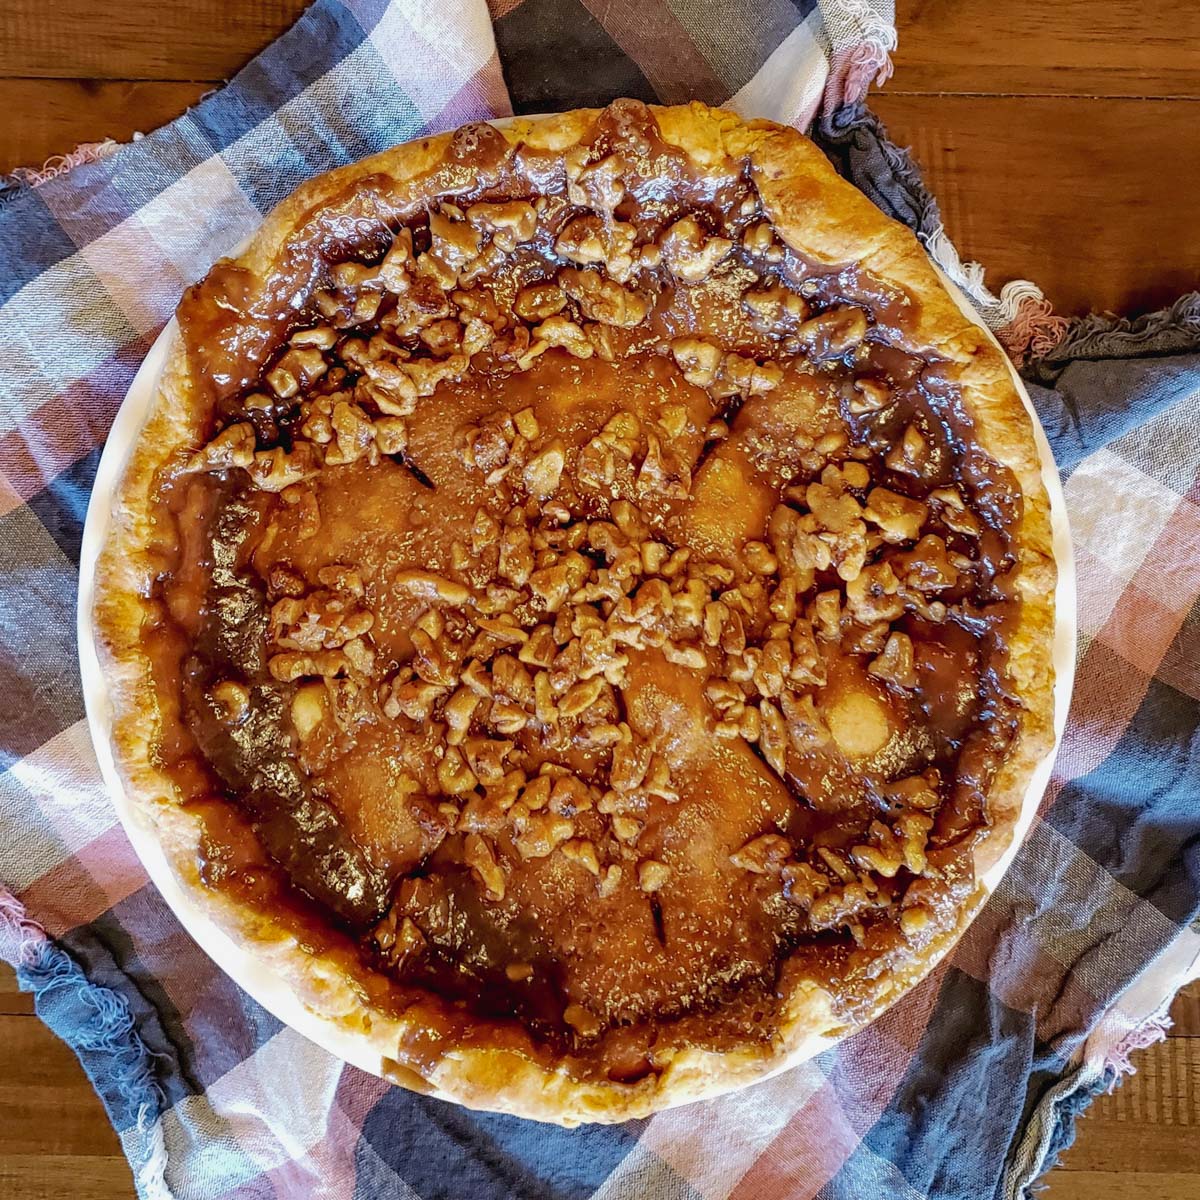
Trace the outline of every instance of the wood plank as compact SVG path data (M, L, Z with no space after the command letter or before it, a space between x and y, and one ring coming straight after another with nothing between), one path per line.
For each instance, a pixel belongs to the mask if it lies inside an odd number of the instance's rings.
M124 143L136 132L148 132L182 114L206 92L218 85L207 83L103 81L94 80L0 79L0 111L12 115L14 119L0 123L0 174L19 166L40 167L51 156L68 153L81 143L113 138Z
M39 1155L29 1154L0 1156L0 1194L8 1200L60 1200L69 1195L72 1200L133 1200L135 1194L130 1167L122 1155L82 1157L63 1155Z
M186 80L219 80L227 77L294 22L311 0L128 0L56 0L6 0L0 8L0 76L21 77Z
M33 995L20 991L15 972L6 963L0 962L0 1015L34 1014Z
M0 1158L14 1154L109 1156L120 1153L119 1142L96 1095L73 1052L36 1017L21 1015L0 1016Z
M1200 96L1200 5L1172 0L1064 0L1009 0L999 10L993 0L898 0L899 47L894 59L896 71L888 90L1012 94L1059 94L1117 96Z
M1065 1171L1060 1168L1051 1172L1046 1178L1047 1190L1038 1192L1038 1200L1195 1200L1200 1191L1200 1175L1188 1172L1121 1175L1097 1170Z
M1174 1023L1169 1035L1171 1037L1185 1037L1200 1038L1200 980L1197 980L1178 994L1171 1008L1171 1016Z
M1190 102L1056 97L1025 98L894 95L885 91L872 100L896 142L911 146L927 183L939 200L947 229L963 257L984 263L993 290L1012 278L1030 278L1041 286L1059 312L1070 314L1106 308L1132 315L1160 307L1200 284L1200 239L1195 238L1195 197L1200 191L1200 142L1193 123L1200 115Z

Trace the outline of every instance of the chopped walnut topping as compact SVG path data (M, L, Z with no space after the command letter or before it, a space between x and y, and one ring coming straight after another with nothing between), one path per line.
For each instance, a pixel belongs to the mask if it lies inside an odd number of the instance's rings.
M886 488L876 487L869 492L867 504L863 511L864 518L879 527L886 541L896 543L917 539L923 526L928 518L928 506L918 501L911 500Z
M466 221L455 218L444 209L430 213L429 220L431 249L417 258L417 271L432 277L444 291L457 285L460 271L480 254L481 238L480 232Z
M565 464L565 452L561 441L555 439L543 450L529 460L523 471L523 479L526 487L530 494L540 499L545 499L554 494L558 487Z
M374 615L342 597L319 590L303 598L284 597L275 603L270 614L269 638L283 648L304 651L336 648L367 633L374 624Z
M900 441L890 449L885 457L886 465L892 470L906 475L919 476L923 473L926 464L928 452L927 442L915 424L908 424Z
M893 632L888 638L883 651L868 667L868 671L871 675L906 689L915 688L918 682L915 670L912 641L905 633Z
M591 207L610 214L617 207L627 192L621 177L625 168L619 156L610 155L605 158L580 168L569 160L567 165L568 183L568 199L574 204Z
M730 856L730 860L733 865L756 874L777 874L781 872L784 864L792 853L791 843L785 838L776 834L766 834L751 840Z
M471 791L477 786L478 782L458 747L448 746L437 768L437 782L443 792L449 795L458 795Z
M572 717L577 716L591 707L598 700L605 689L606 684L604 678L593 678L571 686L559 703L558 710L561 716Z
M540 323L533 331L535 337L549 346L565 348L573 357L584 359L592 357L595 349L580 325L560 315L550 317Z
M670 870L666 865L658 861L648 859L640 863L638 867L638 879L641 890L647 893L653 893L659 891L666 883L670 875Z
M184 469L188 472L199 472L218 471L238 467L248 467L254 462L256 441L253 425L246 422L231 425L224 429L203 448L190 457Z
M394 293L406 292L412 284L412 270L414 265L412 235L408 228L401 228L379 267L379 280L383 287Z
M773 230L769 222L761 221L748 226L743 236L743 245L747 251L753 255L763 257L770 261L782 261L783 256L782 249L775 240Z
M735 354L728 354L722 357L720 368L714 381L709 385L714 396L721 397L736 395L756 395L765 394L777 388L782 381L783 375L782 369L775 363L758 363L754 359Z
M722 353L716 346L694 338L680 338L671 342L670 349L676 362L688 382L700 387L708 387L715 381L722 362Z
M801 322L807 319L810 310L807 302L800 296L777 282L765 290L749 290L742 294L742 304L751 315L756 327L765 332L782 333L794 329Z
M851 850L851 858L860 869L869 870L885 878L892 878L902 866L918 876L925 871L927 838L932 826L932 819L927 815L909 812L901 815L892 829L878 821L872 822L869 831L870 843L856 846Z
M808 349L810 356L817 361L840 357L857 348L866 336L868 328L866 317L862 310L854 307L842 307L821 313L800 325L795 335Z
M973 537L980 536L980 524L977 518L967 509L960 493L955 488L938 488L930 493L929 498L936 506L941 521L951 530Z
M467 220L477 228L491 232L493 244L510 253L519 244L531 240L536 232L537 214L532 204L522 201L510 201L501 203L478 203L469 207L466 212Z
M569 860L577 863L594 876L599 877L601 869L595 845L590 841L579 839L573 839L563 843L561 848L563 855Z
M232 726L240 724L250 711L250 691L245 685L236 681L226 680L214 685L209 694L223 723Z
M668 230L661 244L662 255L668 269L676 278L688 283L703 282L729 253L733 243L723 237L707 237L694 216L687 216L674 223Z
M333 328L327 325L321 325L309 329L299 330L291 335L289 342L293 347L314 347L319 350L330 350L337 341L337 333Z
M327 465L337 465L354 462L369 452L374 440L375 430L363 411L356 405L344 401L334 406L331 422L334 433L334 444L327 449L325 459Z
M376 946L388 961L394 966L400 968L410 959L421 954L427 945L426 939L414 921L405 915L397 925L397 915L394 908L375 929L373 935Z
M600 217L591 215L576 218L564 227L555 242L555 252L561 257L582 265L603 265L609 277L618 283L622 283L629 278L633 267L633 250L635 243L635 230L632 226L620 221L603 221Z
M641 295L594 271L568 269L559 272L558 281L563 292L578 304L580 311L586 319L608 325L627 328L639 325L645 318L649 309L647 302Z
M601 1030L602 1026L598 1018L584 1007L576 1003L572 1003L567 1005L563 1015L564 1022L570 1026L583 1038L595 1037Z
M595 140L564 153L498 141L511 166L463 176L475 202L431 195L391 241L375 215L346 223L335 253L372 259L332 264L263 355L264 371L218 408L225 427L179 467L181 546L208 527L208 499L250 490L247 536L218 566L262 575L266 624L254 660L215 663L202 704L241 743L262 740L261 720L281 718L285 752L379 878L374 939L376 966L442 988L457 937L519 1014L563 983L559 926L574 955L610 955L609 928L635 899L661 939L666 980L680 983L681 938L707 870L737 911L705 908L716 938L768 977L797 941L855 940L859 950L819 958L835 992L845 963L870 1001L875 956L926 947L953 914L960 829L975 832L953 748L1004 670L989 648L1019 558L981 485L969 430L927 394L954 384L903 351L905 296L887 300L887 323L874 330L878 304L844 300L844 280L798 261L781 242L739 164L717 165L719 182L703 205L647 185L647 171L673 152L623 106L609 110ZM568 1042L607 1034L610 1002L579 957L562 1016ZM696 826L695 788L758 809ZM621 1012L614 1062L643 1020L640 993ZM536 951L515 918L532 887L539 897ZM968 769L984 779L991 751L970 741ZM596 904L581 942L565 918ZM413 971L413 958L435 948L438 971ZM728 981L705 966L694 995ZM359 771L387 772L359 796ZM737 783L767 770L746 802Z
M268 661L268 668L272 677L285 684L306 676L332 677L348 673L352 665L345 649L334 650L318 651L312 654L288 652L275 655Z
M542 321L562 311L567 303L567 297L560 287L552 283L538 283L523 288L516 297L513 303L513 310L527 321Z
M574 835L574 825L570 819L552 812L533 813L521 820L521 826L513 840L514 845L522 859L545 858Z
M620 884L623 875L623 871L620 865L615 864L607 866L601 875L597 891L601 898L605 899L613 895Z
M497 862L493 845L484 837L475 833L468 833L464 842L464 860L478 879L483 888L488 899L495 902L503 901L506 893L506 882L504 873Z
M878 412L892 404L892 395L886 384L882 380L864 377L858 377L853 384L854 392L848 403L850 413L857 416Z

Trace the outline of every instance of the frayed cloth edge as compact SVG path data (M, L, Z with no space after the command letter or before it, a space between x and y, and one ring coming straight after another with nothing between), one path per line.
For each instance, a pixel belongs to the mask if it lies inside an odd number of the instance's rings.
M133 1129L119 1132L142 1200L174 1200L165 1178L167 1158L162 1119L164 1098L153 1072L153 1055L139 1035L125 999L116 992L89 981L77 963L47 933L43 926L29 917L19 899L0 886L0 954L16 969L21 990L32 992L41 1017L41 1003L51 992L67 990L90 1012L88 1018L69 1032L49 1026L75 1053L111 1112L112 1108L83 1056L104 1055L108 1062L112 1089L118 1093L122 1104L137 1110Z
M1166 1001L1163 1011L1153 1014L1136 1027L1128 1032L1118 1045L1104 1055L1102 1064L1106 1072L1111 1075L1111 1081L1105 1090L1110 1095L1124 1076L1135 1074L1136 1068L1132 1060L1132 1055L1166 1039L1174 1023L1166 1011L1175 996L1173 996Z
M39 167L18 167L0 177L0 201L11 199L27 188L36 188L71 171L77 167L99 161L126 144L110 138L98 142L82 143L68 153L51 156ZM142 133L135 133L130 140L135 141L142 139Z
M866 40L851 48L834 51L830 60L830 69L821 105L825 111L833 111L847 104L854 104L863 98L872 84L882 86L894 72L889 50L895 47L879 40Z
M1039 363L1049 369L1064 366L1068 360L1140 357L1149 354L1170 354L1200 351L1200 291L1184 294L1167 307L1136 318L1124 318L1109 314L1092 314L1069 321L1063 337L1051 347L1035 355Z
M821 37L828 49L829 72L822 100L822 112L830 115L844 106L859 103L873 83L881 87L893 74L891 54L898 45L896 23L887 19L866 0L836 0L827 13L825 0L818 0L818 7L822 10Z

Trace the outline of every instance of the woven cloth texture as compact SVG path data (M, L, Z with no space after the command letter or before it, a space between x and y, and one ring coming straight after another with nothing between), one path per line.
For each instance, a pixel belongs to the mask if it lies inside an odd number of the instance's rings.
M565 1131L466 1111L386 1085L315 1048L249 999L190 940L153 888L123 834L100 780L83 713L73 628L80 531L101 446L135 370L185 288L305 178L398 142L476 118L602 103L620 94L672 102L694 96L804 126L820 114L817 135L841 169L887 210L928 235L931 203L912 167L857 102L894 42L890 5L859 0L614 0L442 0L321 0L226 87L174 123L32 188L16 182L0 194L0 344L5 347L0 413L0 883L0 946L50 1026L75 1049L106 1105L145 1198L417 1197L645 1200L751 1197L960 1200L1019 1195L1069 1136L1073 1116L1161 1026L1162 1007L1197 959L1200 867L1197 766L1200 761L1200 343L1193 304L1141 331L1095 323L1080 335L1079 355L1031 365L1042 386L1031 389L1062 468L1079 565L1080 668L1069 728L1039 818L1008 876L950 960L881 1019L822 1057L746 1092L625 1125Z

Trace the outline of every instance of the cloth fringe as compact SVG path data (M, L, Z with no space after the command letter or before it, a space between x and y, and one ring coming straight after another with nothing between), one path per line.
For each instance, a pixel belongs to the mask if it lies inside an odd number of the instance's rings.
M18 167L7 173L0 175L0 205L12 201L24 188L35 188L66 173L79 166L98 161L118 149L123 143L110 138L101 141L81 144L67 154L55 155L46 160L40 168ZM142 133L135 133L131 140L140 140Z
M1074 1140L1076 1122L1097 1095L1104 1091L1108 1083L1107 1074L1095 1063L1086 1063L1071 1075L1061 1080L1049 1090L1031 1114L1023 1134L1010 1154L999 1193L1000 1200L1028 1200L1045 1186L1039 1182Z
M830 40L830 67L823 98L823 111L830 115L847 105L854 105L861 102L872 82L881 87L892 75L891 52L897 48L897 31L894 21L887 19L867 0L838 0L830 5L821 4L824 28Z
M930 256L973 302L1012 360L1019 366L1031 355L1040 356L1050 352L1064 336L1069 324L1067 318L1054 314L1052 305L1037 285L1028 280L1014 280L1004 284L998 297L986 286L984 266L974 261L963 262L940 222L936 228L923 238Z
M995 330L997 338L1014 361L1021 365L1028 357L1040 357L1050 353L1063 338L1070 324L1068 319L1054 313L1051 304L1035 285L1020 279L1003 286L999 300L1005 310L1011 305L1013 315L1008 323Z
M890 51L894 46L894 39L891 47L881 40L867 40L848 50L835 51L830 62L830 71L823 98L824 109L830 111L861 100L873 82L881 87L893 73Z
M1166 1039L1173 1022L1165 1010L1152 1015L1126 1035L1118 1045L1105 1055L1103 1065L1109 1082L1104 1092L1111 1095L1124 1076L1135 1074L1136 1068L1130 1057L1136 1052L1147 1048ZM1167 1000L1167 1007L1174 997Z
M90 982L76 962L26 912L23 905L7 890L0 887L0 954L16 968L21 989L33 992L38 1013L78 1056L103 1054L107 1061L106 1075L120 1101L137 1115L133 1131L120 1131L127 1155L132 1159L139 1193L146 1200L173 1200L165 1179L167 1156L161 1116L166 1102L153 1073L154 1055L138 1033L126 1000L114 991ZM74 1004L67 1037L62 1022L52 1022L50 1008L65 999ZM111 1115L109 1097L100 1093Z
M1185 353L1200 350L1200 291L1182 295L1167 308L1133 319L1117 317L1111 314L1091 314L1069 323L1069 328L1063 339L1037 357L1052 361L1085 358L1110 358L1149 354Z

